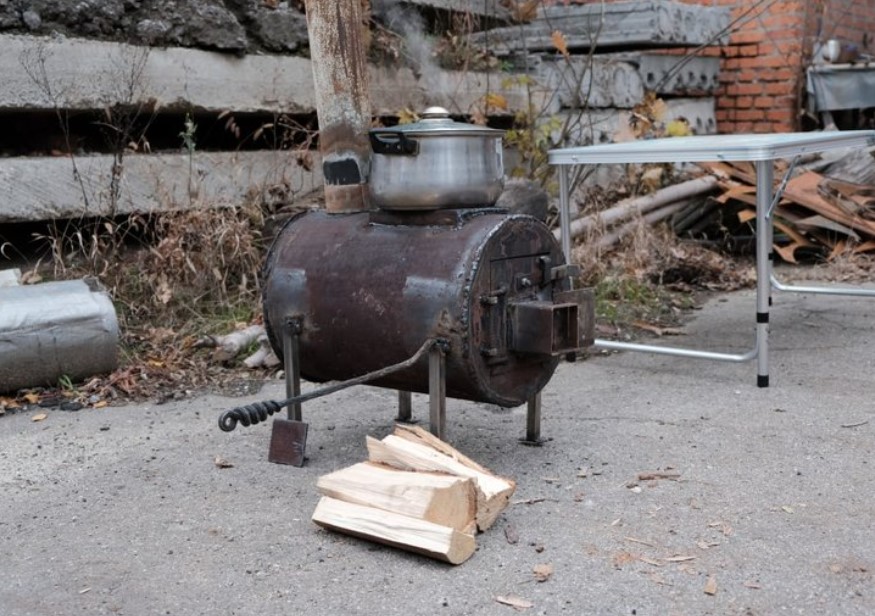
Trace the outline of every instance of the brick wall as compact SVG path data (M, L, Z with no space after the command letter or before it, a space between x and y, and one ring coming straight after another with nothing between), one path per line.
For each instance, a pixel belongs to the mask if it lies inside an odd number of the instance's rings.
M718 133L758 132L784 132L813 128L818 120L802 115L806 68L810 63L819 43L834 38L857 45L861 51L875 55L875 0L678 0L691 4L731 7L733 25L728 44L696 52L721 58L721 86L716 94ZM588 2L596 0L545 0L549 2Z
M682 0L687 2L710 6L730 6L733 10L733 29L728 45L704 52L721 57L721 87L717 94L718 132L783 132L813 127L817 120L801 115L806 67L810 64L817 42L835 38L856 44L861 50L871 52L875 46L875 0L823 0L807 1L755 0Z

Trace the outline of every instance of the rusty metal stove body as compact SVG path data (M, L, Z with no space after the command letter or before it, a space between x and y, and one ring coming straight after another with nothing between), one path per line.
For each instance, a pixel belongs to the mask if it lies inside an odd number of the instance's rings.
M430 394L431 431L443 439L445 396L511 407L529 403L526 441L540 441L540 391L548 383L562 355L574 353L591 341L593 302L589 290L572 290L573 267L567 265L559 245L546 225L534 218L492 207L405 212L379 210L344 214L311 211L290 220L277 237L266 261L263 299L266 328L274 350L286 360L288 397L299 394L299 377L316 382L348 380L410 359L429 339L436 342L427 355L406 367L367 382L371 385ZM401 393L399 419L410 417L409 393ZM300 406L290 410L290 417L300 420Z

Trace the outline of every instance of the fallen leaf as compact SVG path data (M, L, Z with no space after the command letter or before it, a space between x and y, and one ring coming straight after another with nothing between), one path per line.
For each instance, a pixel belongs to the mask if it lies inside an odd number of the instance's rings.
M621 551L613 556L612 561L612 565L617 569L621 569L623 565L625 565L635 561L637 556L629 552L625 551Z
M488 109L489 108L494 108L498 109L507 110L508 108L508 104L507 99L503 96L499 94L493 93L487 93L484 97L484 101Z
M215 466L219 468L231 468L235 465L220 456L216 456L214 460Z
M532 602L515 595L509 595L505 596L498 596L494 597L495 601L501 604L510 606L517 610L521 611L533 607L534 604Z
M697 547L703 550L706 550L720 545L720 542L707 542L703 540L697 541Z
M40 413L36 415L34 415L31 419L31 421L35 422L39 422L44 420L48 417L46 413Z
M533 567L533 571L535 578L536 582L546 582L552 575L554 571L553 565L549 563L545 563L543 564L538 564Z
M706 582L705 586L703 590L705 594L714 596L717 592L717 584L715 576L709 576Z
M0 408L16 409L20 406L14 399L5 397L0 397Z
M761 585L756 582L752 581L746 581L742 584L747 588L754 589L762 589Z
M792 507L788 506L782 506L781 509L786 513L790 514L794 513L794 509Z
M565 37L561 31L556 30L551 33L551 41L553 45L561 54L567 58L569 57L569 53Z
M504 531L506 539L509 544L514 544L518 543L519 539L518 533L513 525L509 524L505 527Z
M28 393L23 395L23 397L28 403L32 404L36 404L38 403L40 399L38 394L32 393Z
M688 121L684 118L680 117L667 123L665 130L666 136L671 137L689 136L693 134Z

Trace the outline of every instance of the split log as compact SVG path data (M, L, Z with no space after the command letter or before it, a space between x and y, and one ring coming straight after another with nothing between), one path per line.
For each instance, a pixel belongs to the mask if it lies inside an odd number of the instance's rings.
M322 527L421 554L453 564L460 564L472 556L476 548L474 536L449 527L424 520L354 503L346 502L325 496L320 500L312 517L313 521Z
M495 475L490 470L463 454L430 432L418 426L400 423L395 425L394 435L426 446L436 450L471 468L487 475Z
M474 479L477 496L477 509L475 517L478 529L482 531L490 527L507 505L517 485L511 480L499 477L476 465L472 467L456 457L447 454L428 445L394 435L389 435L381 441L367 436L367 444L370 460L405 470L441 472Z
M281 362L274 352L267 337L266 333L262 333L257 339L259 346L254 353L243 360L243 364L248 368L253 369L261 367L270 368L278 366Z
M360 463L320 477L316 483L321 494L339 500L413 517L468 533L473 532L476 507L474 480L445 474L413 473L371 463Z
M638 214L642 214L673 203L708 193L718 187L718 179L709 175L666 187L648 195L626 200L606 210L579 218L571 222L570 234L573 239L599 226L607 227ZM553 234L558 240L561 236L561 231L557 228Z
M259 336L265 333L263 325L252 325L240 330L235 331L223 336L214 337L216 349L213 353L213 359L219 362L223 362L232 360L244 350L257 340Z

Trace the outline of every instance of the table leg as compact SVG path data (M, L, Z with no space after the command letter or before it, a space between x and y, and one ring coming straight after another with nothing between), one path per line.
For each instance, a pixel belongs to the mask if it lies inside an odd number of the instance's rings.
M559 203L561 246L567 263L572 263L571 248L570 209L569 165L558 165L559 181Z
M757 360L757 387L769 387L768 339L769 333L769 318L772 264L771 260L773 231L772 227L773 219L769 211L772 199L774 170L773 161L756 161L757 186L756 231L756 277L757 281L756 298L756 338Z

